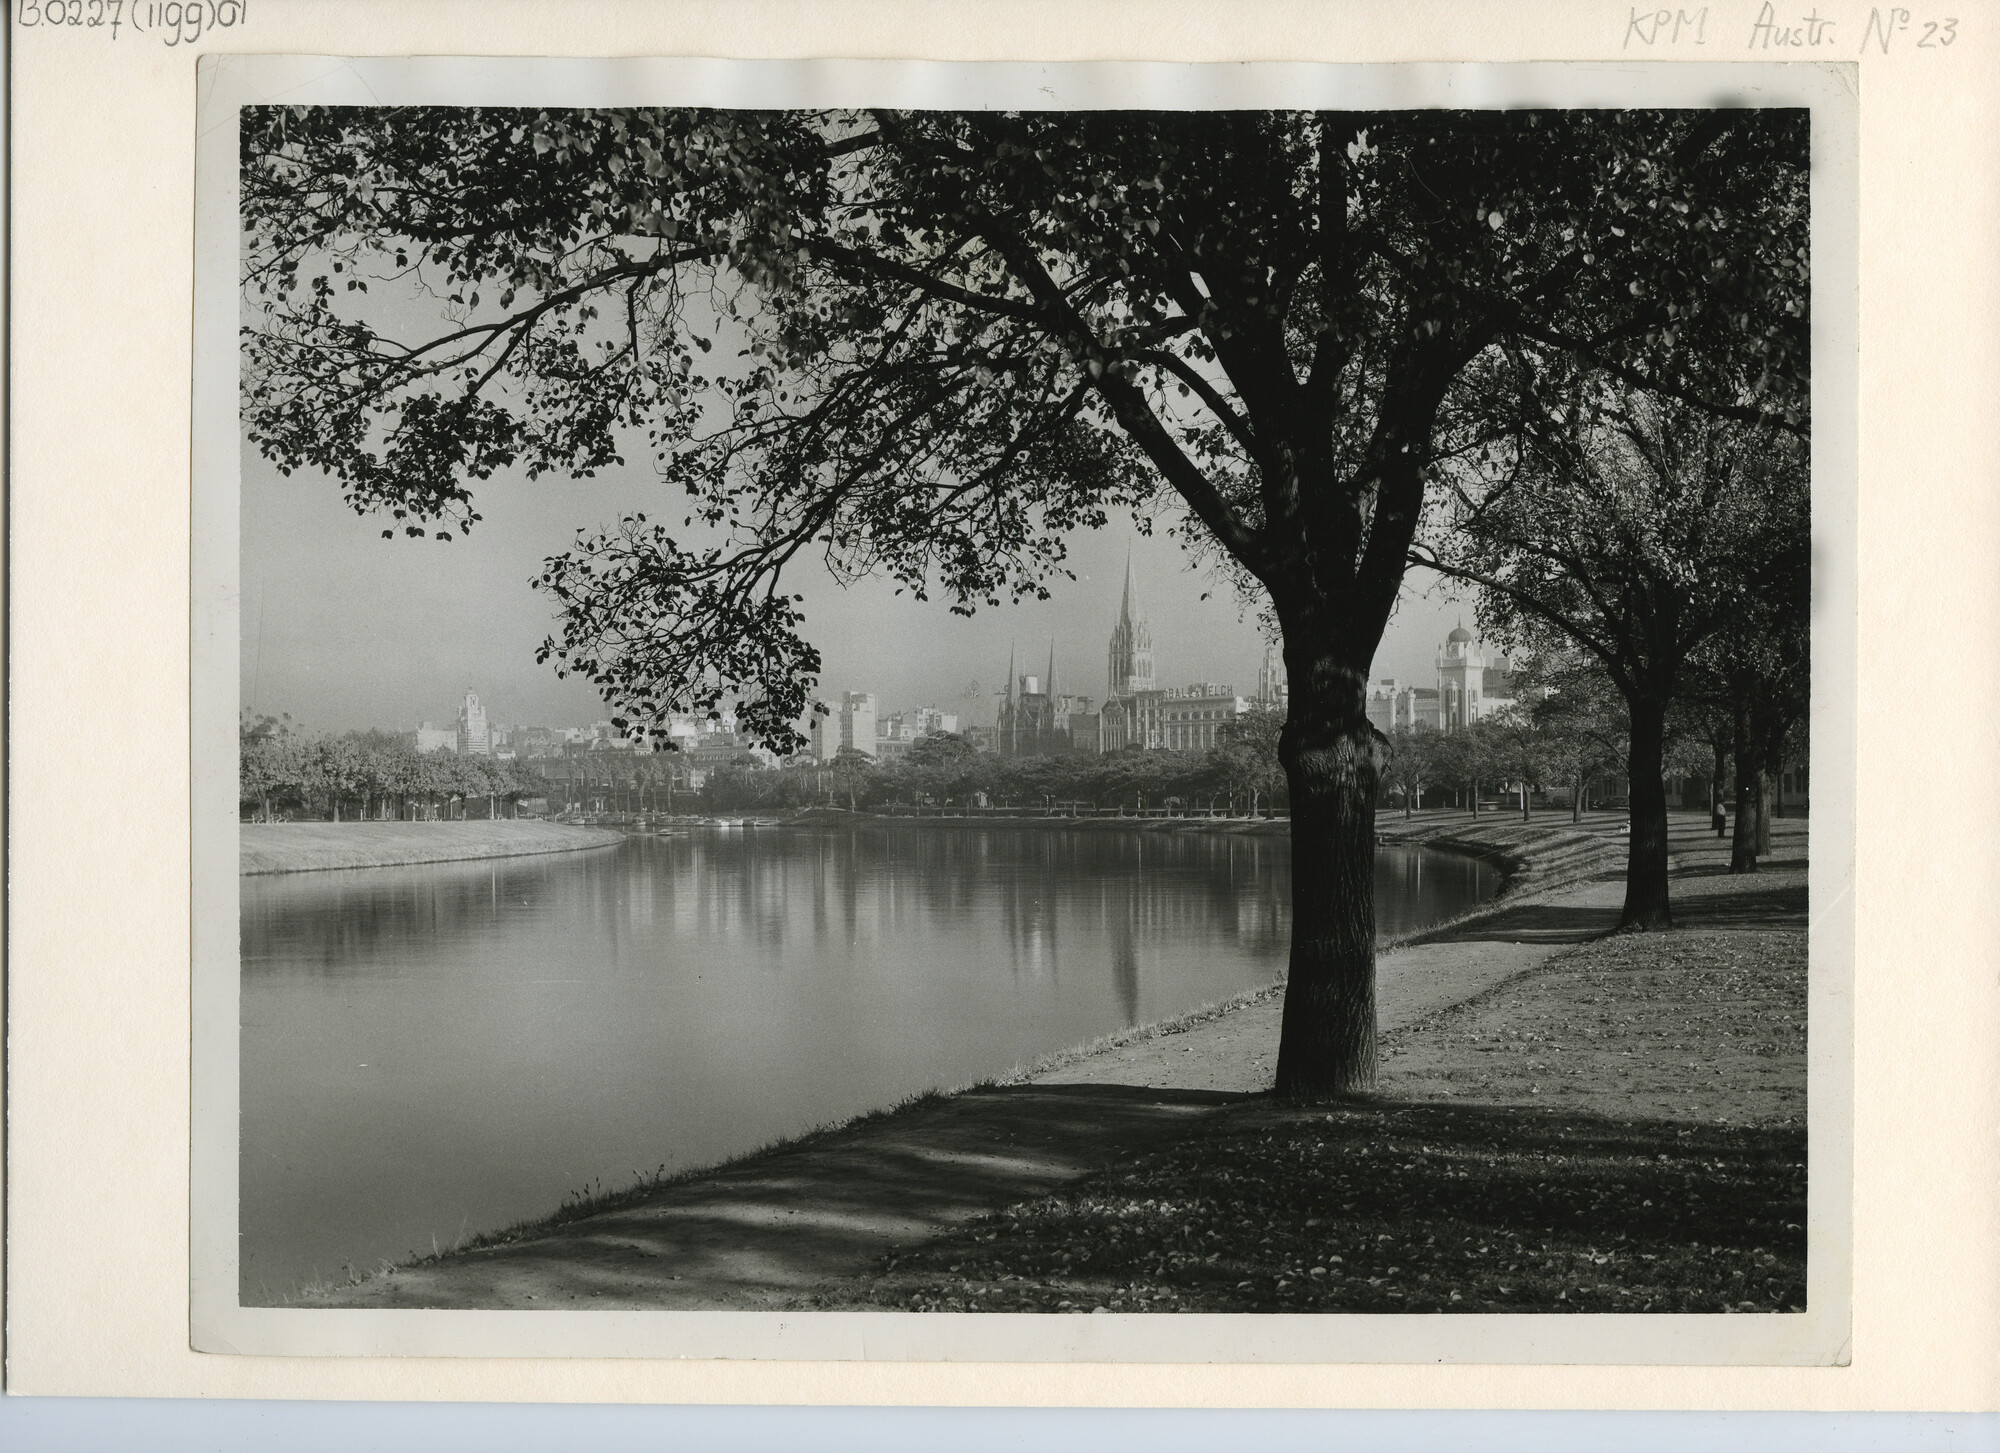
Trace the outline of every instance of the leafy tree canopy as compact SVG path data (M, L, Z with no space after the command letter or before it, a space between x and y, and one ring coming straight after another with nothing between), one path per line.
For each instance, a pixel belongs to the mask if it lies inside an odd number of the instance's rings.
M843 576L878 570L959 610L1047 588L1069 530L1163 503L1268 597L1286 631L1360 681L1396 593L1436 445L1435 424L1470 361L1509 339L1586 355L1604 370L1725 414L1803 428L1807 347L1803 112L953 113L271 108L244 112L245 416L250 438L283 469L318 468L389 528L447 539L477 523L473 486L499 469L586 476L644 450L671 489L680 531L637 515L579 539L540 576L563 615L544 655L594 681L625 720L739 698L745 727L788 747L820 666L781 571L809 552ZM1328 689L1305 659L1292 661L1295 696Z

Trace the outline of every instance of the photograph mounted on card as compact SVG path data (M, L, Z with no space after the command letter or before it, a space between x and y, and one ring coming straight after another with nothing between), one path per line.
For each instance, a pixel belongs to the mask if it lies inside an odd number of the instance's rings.
M1003 64L232 57L204 59L196 166L193 1345L202 1352L1031 1361L1829 1364L1846 1356L1850 1281L1852 916L1824 910L1853 863L1856 150L1852 80L1839 66Z

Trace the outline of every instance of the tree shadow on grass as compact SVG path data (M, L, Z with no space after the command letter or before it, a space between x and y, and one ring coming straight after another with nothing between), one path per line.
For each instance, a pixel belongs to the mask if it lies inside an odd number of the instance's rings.
M1804 1302L1804 1143L1802 1130L1617 1119L1524 1107L1415 1104L1365 1100L1301 1106L1264 1097L1099 1084L1028 1085L970 1091L765 1153L610 1210L397 1271L316 1299L312 1305L477 1308L897 1306L916 1309L1058 1311L1118 1303L1116 1310L1778 1310Z
M1685 929L1805 929L1809 922L1807 885L1801 883L1777 887L1728 893L1679 895L1672 901L1675 927Z
M1708 863L1697 864L1679 869L1673 874L1676 880L1688 879L1741 876L1730 873L1728 861L1716 861ZM1788 858L1764 857L1758 860L1759 871L1764 873L1782 871L1804 871L1808 866L1808 859L1802 855Z
M1506 909L1492 916L1479 918L1457 927L1421 936L1419 941L1427 943L1482 942L1553 943L1581 943L1613 931L1618 921L1618 909L1529 903Z
M867 1293L871 1303L926 1310L1469 1311L1781 1311L1805 1305L1805 1146L1803 1129L1611 1118L1514 1106L1433 1106L1378 1101L1301 1107L1267 1100L1218 1111L1193 1139L939 1238L892 1268Z

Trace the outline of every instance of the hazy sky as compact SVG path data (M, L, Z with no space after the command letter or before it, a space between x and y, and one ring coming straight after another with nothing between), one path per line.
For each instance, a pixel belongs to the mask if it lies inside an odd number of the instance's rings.
M424 719L449 724L466 689L477 691L495 723L578 725L607 715L592 689L534 662L534 649L553 624L549 600L528 586L544 557L563 548L578 526L596 527L635 507L668 516L661 487L644 464L593 481L498 479L478 489L481 524L451 543L381 537L382 521L356 517L323 475L282 475L246 447L242 489L243 703L257 712L286 713L310 729L411 728ZM820 695L872 690L884 712L927 703L965 714L967 688L978 682L982 723L992 722L992 696L1004 683L1010 643L1018 643L1021 673L1043 674L1053 634L1061 689L1098 698L1104 695L1107 641L1117 614L1126 550L1132 551L1139 603L1153 630L1157 679L1164 685L1216 680L1252 692L1263 647L1253 612L1164 536L1140 537L1123 520L1070 541L1075 582L1053 582L1054 599L954 617L940 601L912 602L875 580L842 590L818 567L798 575L810 638L825 658ZM1377 657L1375 675L1430 682L1434 651L1456 619L1471 612L1412 579Z

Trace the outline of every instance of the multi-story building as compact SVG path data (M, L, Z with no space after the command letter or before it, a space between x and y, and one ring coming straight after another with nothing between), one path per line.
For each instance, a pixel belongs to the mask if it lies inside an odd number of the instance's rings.
M1212 683L1194 683L1185 688L1170 689L1160 694L1156 706L1158 745L1171 750L1204 751L1216 745L1225 726L1240 719L1250 708L1251 702L1235 694L1231 686Z
M1461 729L1514 704L1517 695L1512 672L1504 658L1497 656L1489 667L1483 644L1460 624L1448 635L1436 658L1437 682L1436 726L1446 732Z
M956 734L959 730L960 720L958 714L945 712L934 706L922 706L907 714L909 720L913 722L918 736L926 735L934 732Z
M960 720L956 714L944 712L934 706L923 706L882 717L878 724L877 742L891 754L899 752L930 733L958 733Z
M1393 678L1382 678L1367 687L1366 710L1369 723L1385 735L1392 733L1399 726L1406 725L1399 710L1407 696L1399 681Z
M1166 693L1158 690L1150 690L1126 696L1107 699L1099 714L1098 751L1113 752L1132 746L1158 746L1159 709Z
M839 710L822 701L815 701L805 723L809 754L814 760L824 762L832 760L839 750Z
M660 739L660 745L679 750L686 750L702 738L706 724L690 714L676 713L669 716L664 732L656 734Z
M422 753L459 751L459 733L456 729L440 728L429 721L424 721L415 733L415 750Z
M462 755L490 755L492 746L486 712L475 693L467 689L458 713L456 750Z
M1200 751L1216 745L1225 727L1252 710L1284 710L1289 695L1282 653L1275 644L1265 647L1254 698L1239 697L1231 686L1208 682L1164 689L1158 684L1150 624L1138 609L1131 562L1128 558L1119 611L1107 646L1107 696L1095 709L1090 698L1063 694L1057 685L1055 644L1051 640L1047 675L1018 674L1016 655L1012 652L989 749L1006 756L1038 756L1070 751L1109 752L1131 747Z
M561 738L559 733L547 727L533 726L517 726L513 733L514 750L519 757L530 759L543 758L556 754Z
M1435 655L1436 683L1435 687L1407 686L1395 678L1381 678L1367 687L1367 711L1370 722L1384 733L1421 726L1442 732L1456 731L1516 704L1520 696L1514 673L1503 657L1494 657L1491 665L1482 643L1461 625L1453 630Z
M836 752L840 749L853 749L872 756L875 752L877 737L877 702L873 693L845 692L837 717L838 734Z

